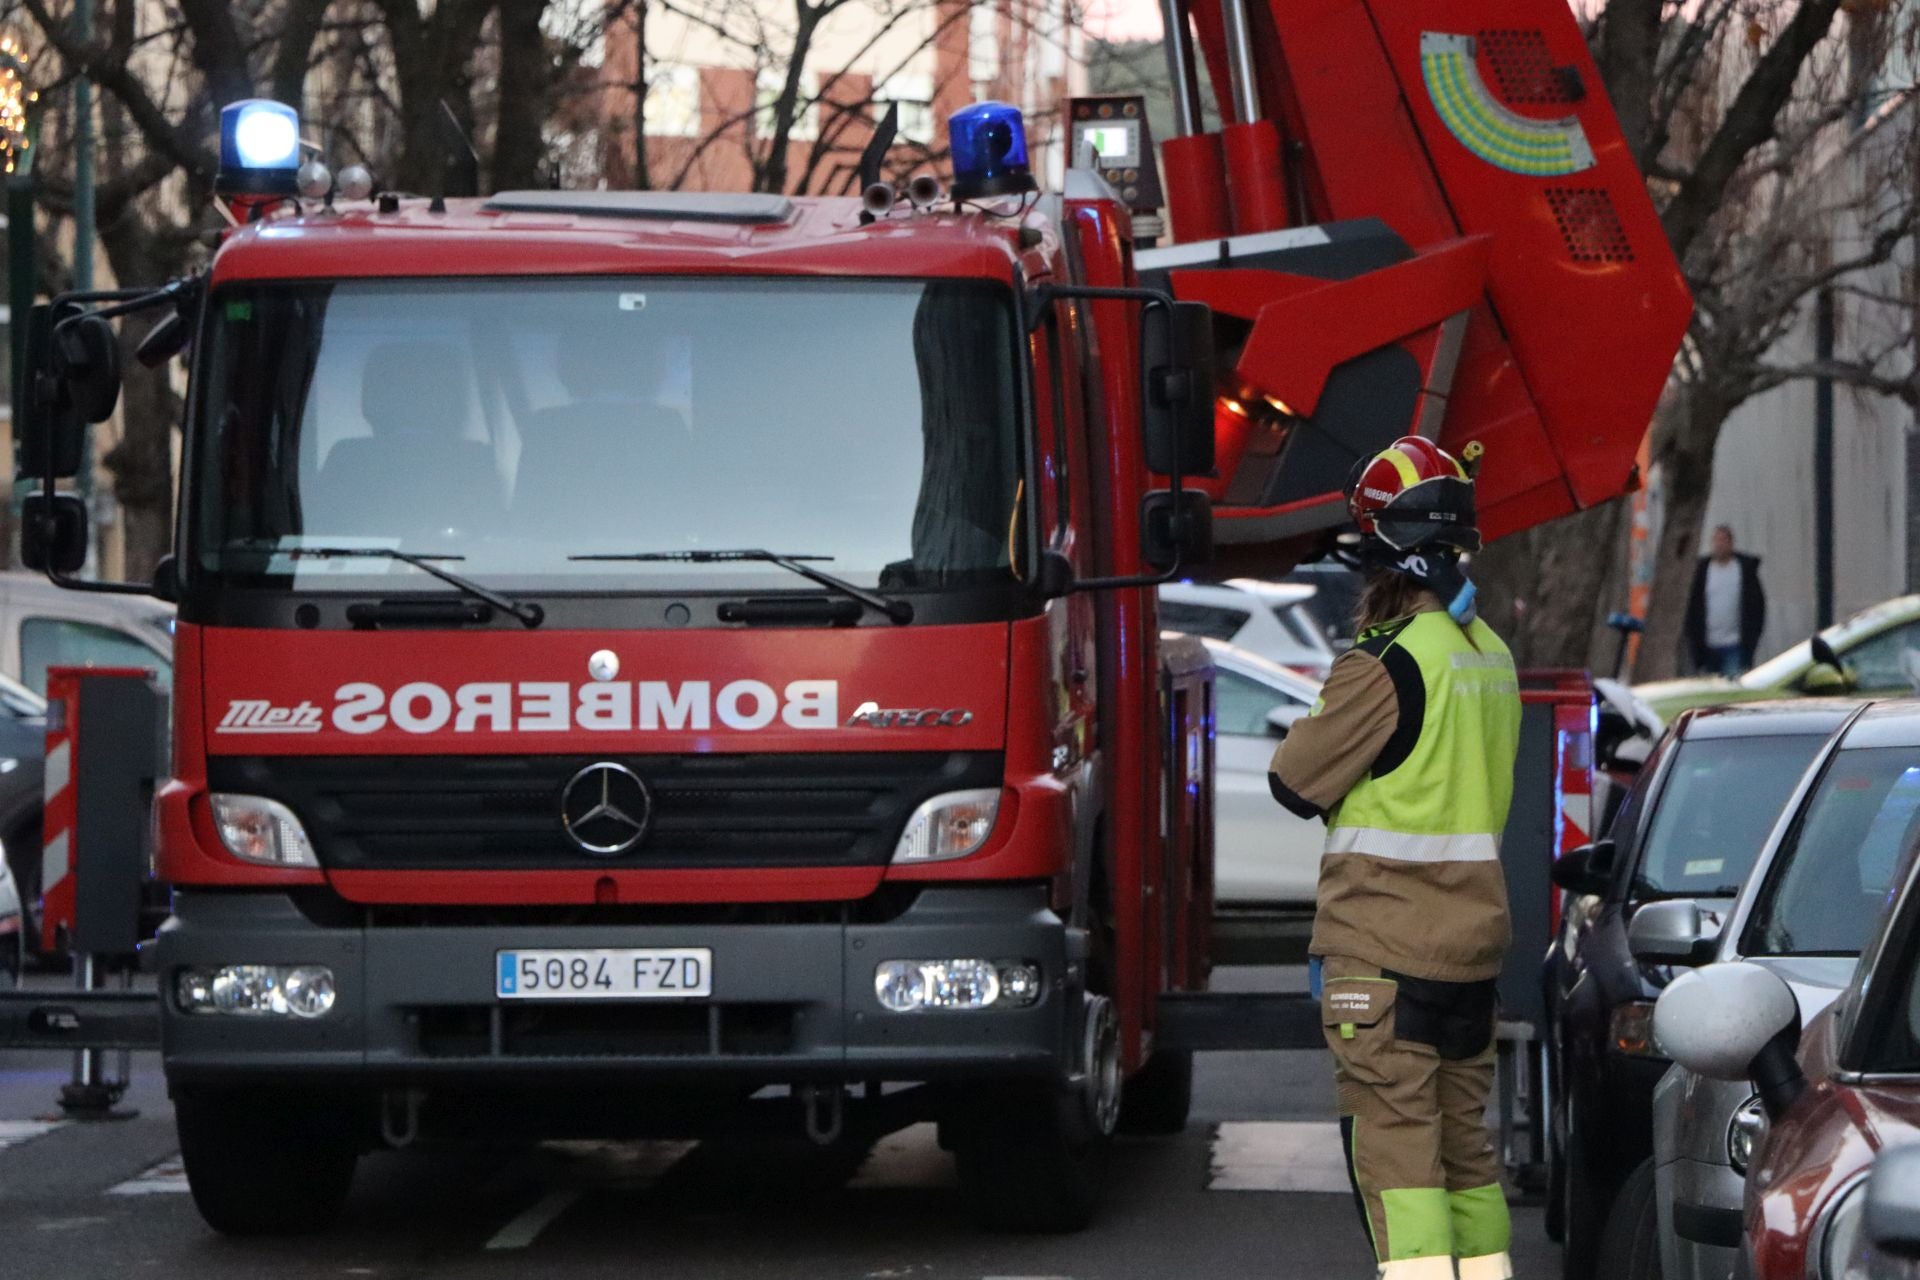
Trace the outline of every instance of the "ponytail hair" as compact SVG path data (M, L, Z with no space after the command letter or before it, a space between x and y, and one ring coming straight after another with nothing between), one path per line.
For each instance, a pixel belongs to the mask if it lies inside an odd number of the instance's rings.
M1356 607L1354 620L1357 634L1364 633L1368 629L1409 616L1426 604L1437 599L1425 587L1409 576L1384 568L1368 568L1366 572L1365 582Z

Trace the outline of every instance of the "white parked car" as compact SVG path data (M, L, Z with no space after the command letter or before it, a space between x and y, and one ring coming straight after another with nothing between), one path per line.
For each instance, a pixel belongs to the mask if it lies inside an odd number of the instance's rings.
M12 973L17 980L23 964L22 940L21 936L24 926L18 887L11 874L6 857L0 853L0 972Z
M171 685L174 606L146 596L95 594L63 589L35 572L0 572L0 671L14 676L38 694L44 695L49 666L137 666L153 670L163 686Z
M1267 780L1270 761L1280 740L1295 721L1309 713L1318 698L1321 683L1228 643L1209 639L1205 641L1216 668L1215 730L1216 770L1215 797L1216 899L1227 906L1311 903L1315 896L1325 828L1321 821L1301 819L1276 803Z
M1317 679L1324 679L1336 655L1324 632L1305 606L1316 590L1310 585L1256 582L1242 579L1225 584L1169 583L1158 588L1161 628L1212 640L1225 641L1270 661Z

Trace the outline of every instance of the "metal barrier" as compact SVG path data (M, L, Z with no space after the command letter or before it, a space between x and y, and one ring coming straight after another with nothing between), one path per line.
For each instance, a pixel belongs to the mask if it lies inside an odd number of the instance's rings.
M74 1053L72 1080L61 1089L60 1106L72 1117L84 1119L122 1118L133 1113L117 1108L128 1084L128 1054L159 1045L159 1007L153 994L130 989L138 961L144 887L150 878L149 816L153 787L163 769L166 702L147 671L139 669L54 667L48 671L48 714L43 835L41 947L50 952L64 944L71 956L74 990L0 990L0 1048L63 1049ZM118 1051L117 1071L108 1072L104 1055ZM121 990L105 986L117 975Z

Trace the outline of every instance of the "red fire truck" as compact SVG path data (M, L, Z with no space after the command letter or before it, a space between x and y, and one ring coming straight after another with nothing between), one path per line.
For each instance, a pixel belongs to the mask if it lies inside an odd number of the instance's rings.
M1161 1007L1207 986L1211 911L1211 672L1199 647L1159 638L1152 584L1204 565L1211 529L1235 563L1280 570L1333 537L1350 462L1409 430L1486 447L1479 486L1490 534L1510 531L1619 493L1685 319L1686 296L1571 16L1559 0L1228 4L1218 13L1169 8L1182 135L1166 144L1173 239L1157 224L1158 170L1138 99L1080 99L1067 112L1075 160L1059 193L1035 192L1018 112L984 103L954 117L952 189L870 187L864 199L595 192L417 199L305 164L290 109L248 101L224 113L222 185L242 221L204 274L163 289L63 296L36 314L22 471L45 483L24 514L29 557L77 588L86 516L56 485L115 401L115 315L168 308L141 355L192 352L176 553L144 589L178 602L171 777L154 804L158 872L175 894L158 946L165 1064L196 1204L224 1232L307 1230L337 1212L361 1152L428 1134L697 1134L769 1113L822 1139L934 1118L983 1220L1053 1230L1086 1222L1115 1129L1177 1130L1187 1115L1191 1055L1159 1032ZM1197 132L1189 19L1229 117L1220 134Z

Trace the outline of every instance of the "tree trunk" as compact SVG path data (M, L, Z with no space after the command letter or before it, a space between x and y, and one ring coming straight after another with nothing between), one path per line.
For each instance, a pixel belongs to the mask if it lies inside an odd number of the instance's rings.
M546 0L500 0L498 11L499 69L498 76L498 115L492 166L492 186L495 191L539 186L541 161L546 157L542 127L550 112L549 90L552 83L546 41L540 25Z
M124 527L125 575L134 581L150 576L159 559L172 550L173 479L172 440L183 407L170 382L168 366L150 370L130 354L166 313L157 309L129 315L120 324L123 381L120 407L121 439L102 459L111 476ZM165 241L150 228L131 206L98 232L116 280L127 286L155 284L177 274L182 264L172 260Z
M1473 562L1473 577L1481 592L1480 615L1509 642L1520 666L1590 668L1601 674L1613 674L1613 651L1604 618L1620 604L1624 586L1624 553L1628 503L1617 500L1502 539L1488 546Z
M1734 404L1711 387L1695 384L1678 390L1672 412L1656 419L1653 461L1660 472L1664 496L1663 520L1655 544L1655 560L1644 633L1635 670L1637 680L1665 678L1681 672L1684 617L1710 492L1715 446Z

